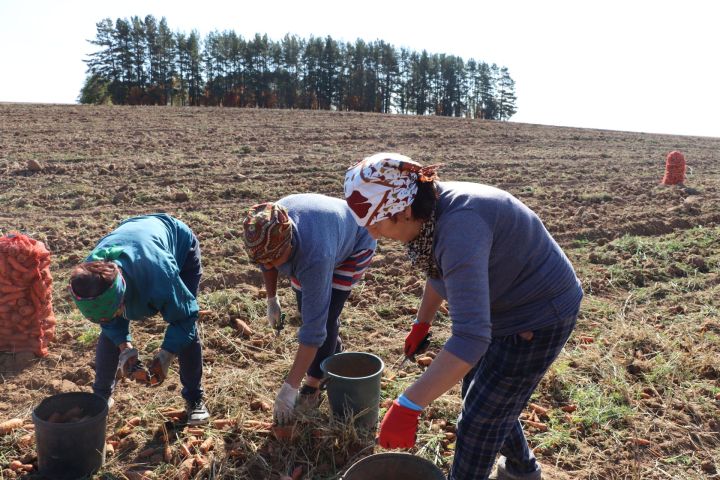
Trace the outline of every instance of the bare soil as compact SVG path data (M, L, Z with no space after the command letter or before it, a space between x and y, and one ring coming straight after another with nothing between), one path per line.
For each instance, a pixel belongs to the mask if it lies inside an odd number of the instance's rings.
M265 425L273 420L270 406L294 355L299 320L287 281L281 285L281 302L290 322L278 337L266 324L260 273L246 260L240 236L240 220L247 206L297 192L316 192L341 197L344 169L367 155L381 151L398 151L426 164L441 163L441 179L481 182L506 189L533 208L570 257L586 291L578 327L563 353L538 389L523 419L528 437L549 478L604 479L718 478L720 451L720 286L720 138L673 136L448 118L330 112L203 108L104 107L0 104L0 234L16 229L46 243L53 255L54 307L58 318L57 337L46 359L11 353L0 354L0 421L18 417L29 423L32 409L46 396L65 391L91 391L96 330L72 308L65 290L70 268L122 219L137 214L165 211L187 222L200 239L205 270L200 295L205 361L204 385L213 419L232 419L235 424L224 428L210 426L198 432L172 427L165 452L167 408L183 408L176 368L162 387L150 388L127 382L119 384L108 420L108 435L119 443L98 478L125 478L147 470L146 478L181 478L182 443L201 453L191 436L214 443L203 455L210 464L192 471L196 478L277 479L301 465L304 479L337 479L354 461L379 449L330 416L326 402L304 417L290 440L278 440ZM365 282L354 291L344 311L341 332L347 350L376 352L388 365L383 382L382 401L393 398L424 370L417 364L394 370L422 289L422 279L410 269L401 244L382 242ZM433 403L422 419L415 453L448 471L454 448L453 427L461 404L457 387ZM13 459L37 467L31 430L22 428L0 437L0 478L40 478L35 471L17 473L9 468ZM661 186L666 153L680 149L689 163L685 186ZM132 327L141 355L148 358L161 342L164 324L158 319ZM450 319L440 316L430 352L438 352L448 335ZM253 333L244 336L233 327L235 318L245 321Z

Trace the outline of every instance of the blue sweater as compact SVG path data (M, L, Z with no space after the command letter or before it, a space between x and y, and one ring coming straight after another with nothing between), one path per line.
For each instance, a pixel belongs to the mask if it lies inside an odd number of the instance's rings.
M113 231L100 240L93 252L101 248L120 246L123 250L121 256L115 261L121 269L127 285L124 301L125 312L123 317L116 317L109 322L101 325L102 332L117 345L131 340L128 320L141 321L160 312L168 325L161 348L176 354L197 337L196 322L199 308L195 297L186 287L179 275L190 249L193 233L186 224L166 214L154 214L135 217L124 221Z
M333 274L334 268L354 253L366 249L375 249L376 243L364 227L359 227L345 201L318 194L298 194L285 197L277 202L287 208L289 216L293 222L292 243L293 250L291 256L286 263L278 267L279 272L297 278L302 287L302 325L298 334L298 339L302 344L319 347L323 344L326 336L326 324L330 303Z
M462 182L438 182L440 198L437 205L434 244L434 254L442 278L429 280L431 285L448 302L452 326L451 336L445 346L447 350L473 365L484 355L492 337L510 335L547 326L576 313L582 297L582 289L570 262L534 212L509 193L486 185Z

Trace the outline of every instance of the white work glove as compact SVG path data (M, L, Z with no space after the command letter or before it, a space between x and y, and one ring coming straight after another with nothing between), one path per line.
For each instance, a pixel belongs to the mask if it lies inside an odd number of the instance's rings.
M269 325L274 329L278 329L278 325L280 324L281 312L280 305L277 296L272 296L274 297L267 298L267 317Z
M291 421L294 417L294 409L299 389L293 387L286 382L285 381L277 394L274 404L274 417L278 424L282 425Z

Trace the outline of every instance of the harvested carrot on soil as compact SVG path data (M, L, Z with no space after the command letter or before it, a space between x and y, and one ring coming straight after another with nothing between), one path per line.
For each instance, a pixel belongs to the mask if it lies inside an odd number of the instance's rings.
M0 424L0 434L7 434L17 429L22 427L23 423L23 419L14 418L1 423Z
M212 422L215 429L221 429L229 426L233 426L237 423L235 419L217 419Z
M531 410L537 414L542 416L547 415L549 409L534 403L530 403L528 406Z
M548 426L546 424L539 422L530 420L526 420L523 422L541 432L544 432L548 430Z

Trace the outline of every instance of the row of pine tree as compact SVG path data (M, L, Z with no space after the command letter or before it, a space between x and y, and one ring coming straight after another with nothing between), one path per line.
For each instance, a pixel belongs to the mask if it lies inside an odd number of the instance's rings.
M257 33L252 39L245 39L233 31L211 32L202 40L196 30L188 34L171 31L164 16L159 22L151 15L113 21L107 18L97 23L97 37L90 42L98 48L87 57L88 75L79 97L81 103L136 105L197 105L273 108L323 109L424 115L428 114L501 120L508 120L516 111L515 83L506 68L452 55L413 51L396 47L381 40L369 42L359 39L352 43L342 43L328 36L305 39L289 34L277 42Z

